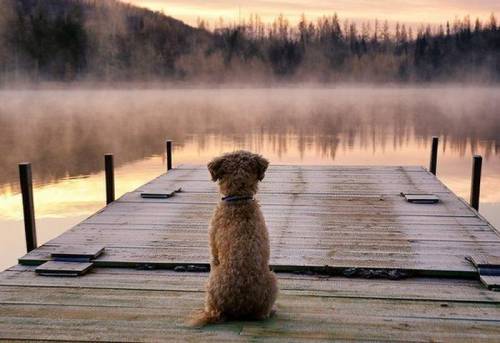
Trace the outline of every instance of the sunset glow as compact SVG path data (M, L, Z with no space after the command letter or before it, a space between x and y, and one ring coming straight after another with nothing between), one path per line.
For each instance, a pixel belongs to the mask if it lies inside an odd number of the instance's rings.
M198 18L204 19L213 24L221 18L226 22L236 22L247 18L252 14L258 14L264 22L272 22L278 15L283 14L293 23L298 21L302 13L311 19L336 13L342 18L363 21L377 19L417 24L422 23L429 23L433 24L442 23L469 15L473 19L477 17L484 21L493 13L498 13L500 9L500 2L492 0L469 1L459 0L434 1L428 0L417 1L401 0L364 1L360 0L350 1L344 0L328 1L324 0L312 2L304 0L253 0L242 2L238 2L226 0L211 1L193 0L124 0L135 5L162 12L192 25L196 25Z

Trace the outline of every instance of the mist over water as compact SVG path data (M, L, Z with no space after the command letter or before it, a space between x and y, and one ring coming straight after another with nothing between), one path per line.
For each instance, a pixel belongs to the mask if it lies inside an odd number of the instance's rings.
M274 89L199 89L85 90L81 89L53 90L0 90L0 230L6 239L0 245L0 267L11 265L24 251L21 201L19 196L17 163L24 161L32 161L35 186L35 197L39 234L42 242L66 230L102 206L104 201L103 153L114 152L117 165L117 185L119 194L130 191L163 172L164 139L169 138L175 141L174 164L189 163L203 164L219 153L241 148L261 153L277 164L428 165L431 136L440 136L438 175L443 182L461 197L468 198L472 154L483 154L482 212L496 225L500 225L500 155L500 88L429 85L425 87L373 87L352 85L334 88L297 87Z
M334 162L339 149L362 150L375 154L381 150L399 150L410 145L426 145L433 135L442 136L442 148L463 156L468 153L483 153L487 159L497 155L500 138L500 88L441 88L437 87L415 88L350 88L334 89L226 89L204 90L197 89L165 90L86 90L0 91L0 166L5 172L0 175L0 184L17 183L17 162L27 160L36 165L35 175L39 182L50 182L69 176L85 175L101 170L101 154L114 152L122 163L133 161L162 153L164 138L173 139L180 148L195 135L201 155L207 148L207 138L213 136L232 141L239 146L262 150L250 137L273 141L273 150L280 158L276 162L287 162L287 150L297 150L302 153L310 146L315 146L318 151L318 163ZM291 136L297 136L296 146L289 146Z

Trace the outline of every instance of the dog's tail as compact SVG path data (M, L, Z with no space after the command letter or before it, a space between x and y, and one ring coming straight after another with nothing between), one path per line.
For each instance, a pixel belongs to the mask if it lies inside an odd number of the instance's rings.
M215 311L198 310L192 314L191 315L188 321L188 325L192 327L202 327L209 324L213 324L224 321L223 320L221 314Z

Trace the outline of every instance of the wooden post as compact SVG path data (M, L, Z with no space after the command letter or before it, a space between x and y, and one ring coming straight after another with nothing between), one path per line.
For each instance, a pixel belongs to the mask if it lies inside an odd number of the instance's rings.
M436 175L437 166L437 162L438 146L439 138L435 136L432 139L432 144L430 161L430 165L429 170L432 174Z
M480 190L481 177L482 161L482 157L479 155L474 155L473 158L472 172L471 185L470 204L474 209L479 210Z
M166 143L166 159L167 171L171 170L172 168L172 142L171 140L167 140Z
M25 233L27 252L29 252L37 248L37 242L34 207L33 194L32 180L31 163L20 163L19 166L20 183L22 196Z
M113 154L105 154L105 168L106 190L106 204L109 204L115 200L115 194L114 173L114 169Z

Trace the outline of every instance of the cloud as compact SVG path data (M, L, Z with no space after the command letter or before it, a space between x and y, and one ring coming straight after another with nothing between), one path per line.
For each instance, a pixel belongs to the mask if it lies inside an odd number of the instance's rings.
M248 17L251 13L258 13L264 21L270 21L280 14L287 16L292 22L298 20L302 13L311 18L337 13L343 18L348 18L358 20L365 20L378 18L411 23L440 23L470 14L472 18L478 17L485 19L493 12L500 12L500 0L447 0L443 1L427 0L381 0L377 1L359 0L318 0L314 1L302 0L248 0L239 2L232 0L215 0L211 1L199 0L123 0L130 3L155 10L161 10L167 14L192 24L196 23L198 17L211 21L215 21L220 17L227 21L237 21L240 15L244 18Z

